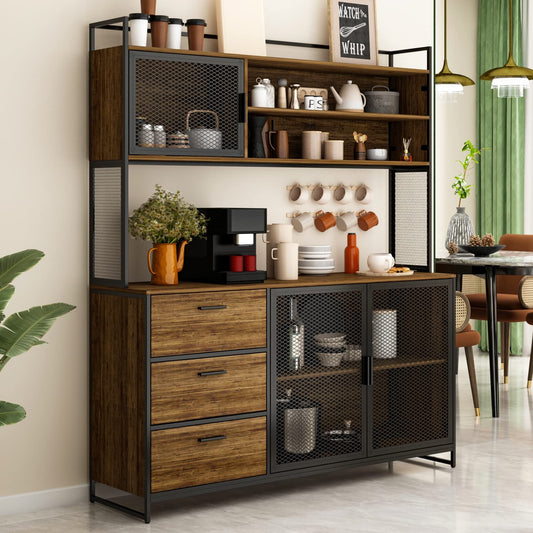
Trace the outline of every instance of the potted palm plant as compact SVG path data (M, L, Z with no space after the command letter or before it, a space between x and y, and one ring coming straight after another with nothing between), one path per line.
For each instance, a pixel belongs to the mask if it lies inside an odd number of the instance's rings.
M467 182L467 174L474 164L479 164L478 158L481 154L481 150L475 147L471 141L466 140L461 151L466 153L464 161L458 161L462 168L461 172L455 176L451 187L454 191L455 195L459 196L459 200L456 212L452 217L449 224L446 237L445 245L448 250L451 242L457 245L468 245L470 237L475 233L473 224L470 218L466 212L465 207L461 205L461 201L467 198L470 194L472 185Z
M65 303L56 303L35 307L13 314L6 318L4 312L15 291L15 287L11 283L18 275L28 270L41 260L44 255L40 250L29 249L0 258L0 372L15 357L24 353L34 346L45 343L41 339L51 327L56 318L73 310L76 307ZM26 410L20 405L0 400L0 426L17 423L26 417Z
M156 191L148 200L135 210L129 220L129 231L133 237L154 242L148 253L148 267L151 273L151 283L161 285L174 285L178 283L178 273L182 270L184 261L184 246L195 237L201 238L205 236L207 223L206 217L193 205L185 202L178 191L174 193L164 190L160 185L156 185Z

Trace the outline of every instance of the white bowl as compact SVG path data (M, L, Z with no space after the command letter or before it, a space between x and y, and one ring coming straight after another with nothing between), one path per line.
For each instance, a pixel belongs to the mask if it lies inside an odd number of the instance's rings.
M329 367L336 367L340 365L345 354L342 352L338 353L324 352L317 352L316 354L318 357L322 366Z
M347 347L346 342L343 338L343 340L332 340L326 341L316 342L316 345L325 348L342 349L346 349Z
M367 149L366 154L367 159L370 160L384 161L388 159L388 149L379 149L373 148L371 149Z
M332 253L330 252L315 252L317 253L309 252L303 252L299 253L299 259L331 259L332 257Z
M314 335L313 339L318 343L327 342L340 342L345 340L346 334L338 332L331 332L333 333L327 332L329 333L323 333Z
M346 351L343 359L346 361L357 361L361 360L362 356L362 350L360 345L347 345L346 347Z

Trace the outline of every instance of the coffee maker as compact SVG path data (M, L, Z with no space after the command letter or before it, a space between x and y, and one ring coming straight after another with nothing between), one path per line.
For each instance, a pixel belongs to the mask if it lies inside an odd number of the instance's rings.
M195 238L186 248L184 268L180 274L180 279L200 281L224 284L235 284L263 282L267 276L266 271L242 271L236 272L230 270L230 257L242 255L256 255L256 234L266 233L266 226L267 210L259 208L199 208L198 210L208 218L206 239Z

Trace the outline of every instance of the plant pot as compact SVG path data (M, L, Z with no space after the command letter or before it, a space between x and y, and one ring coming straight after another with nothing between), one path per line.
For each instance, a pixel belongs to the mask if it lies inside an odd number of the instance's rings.
M459 246L462 245L468 245L470 238L475 232L471 220L465 211L465 207L456 207L457 212L451 217L446 236L445 247L448 248L449 243L452 242Z
M188 241L182 241L177 249L177 244L156 244L148 252L148 267L151 273L151 283L159 285L174 285L178 284L178 273L183 269L184 259L184 248Z

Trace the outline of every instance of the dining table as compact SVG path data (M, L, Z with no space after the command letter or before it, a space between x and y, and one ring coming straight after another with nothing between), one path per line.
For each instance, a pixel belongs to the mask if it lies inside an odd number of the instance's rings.
M487 310L489 358L492 417L499 417L498 359L497 310L497 298L496 275L533 275L533 252L507 251L503 250L487 256L476 256L472 254L456 254L443 258L438 258L435 263L437 272L456 274L456 286L459 291L462 287L462 275L471 274L485 279Z

